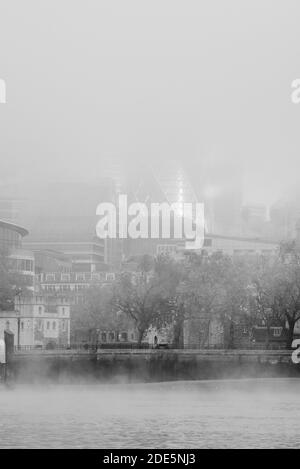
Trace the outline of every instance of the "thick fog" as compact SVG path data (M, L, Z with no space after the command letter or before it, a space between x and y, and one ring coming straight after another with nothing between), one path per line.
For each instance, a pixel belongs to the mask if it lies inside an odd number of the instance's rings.
M291 82L300 76L300 38L299 25L300 5L298 1L255 0L243 3L239 0L179 0L88 0L84 1L58 0L38 1L0 0L0 76L7 84L7 103L0 106L0 130L1 184L34 180L47 181L97 181L107 170L107 162L113 159L132 166L136 160L145 164L172 158L182 161L188 171L201 173L202 163L213 151L218 164L231 168L228 173L234 173L237 166L243 173L244 201L271 204L297 183L299 168L299 137L300 107L291 102Z

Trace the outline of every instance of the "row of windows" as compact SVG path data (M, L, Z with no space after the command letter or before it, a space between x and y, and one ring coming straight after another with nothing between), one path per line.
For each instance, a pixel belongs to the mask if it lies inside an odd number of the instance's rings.
M98 243L88 243L84 242L79 244L70 242L71 243L53 243L50 241L47 243L52 245L48 247L63 252L71 252L86 253L91 255L96 254L99 252L102 253L100 254L104 253L104 241L100 240L100 244ZM57 232L56 237L59 236Z
M81 291L85 289L89 288L89 284L80 285L74 284L76 285L44 285L42 286L43 290L50 292L61 291L59 292L74 291Z
M163 245L157 245L157 254L167 254L176 253L177 249L177 247L174 243L174 245L170 245L167 244Z
M10 259L11 268L14 270L19 271L28 271L33 272L34 270L34 264L33 260L25 259L17 259L11 258L13 259Z
M2 227L0 227L0 245L7 247L20 247L21 245L21 235L15 231Z
M158 255L159 254L171 254L176 252L178 248L179 244L160 244L156 247ZM253 249L240 248L238 249L233 249L233 253L236 254L254 254L258 252L262 253L263 254L271 254L273 251L273 249L259 249L261 248ZM212 247L212 239L205 239L204 242L203 247L204 249L210 247ZM226 246L220 247L217 252L223 252L223 250L232 250L233 246L232 244Z
M115 332L102 332L99 337L101 341L101 342L105 343L106 342L113 342L118 340L126 342L127 340L128 342L128 334L127 332L123 332L119 334ZM131 333L131 340L134 340L134 335L135 334Z
M86 273L78 273L74 276L66 273L58 275L54 273L50 273L52 274L46 274L45 279L46 277L46 281L51 281L51 282L55 281L70 282L73 277L77 281L104 281L102 280L112 281L116 278L114 273L92 273L94 274ZM44 277L40 276L40 281L42 281Z
M51 322L49 321L48 321L46 323L46 330L48 330L48 331L52 328L53 331L56 330L57 325L56 321L53 321L51 326ZM65 320L63 320L62 323L62 330L65 331L66 331L67 325ZM43 324L39 324L38 326L41 331L43 327Z
M47 331L51 330L55 331L57 327L57 323L56 321L52 321L52 322L48 320L46 321L39 319L37 325L39 331L42 331L45 325ZM67 330L67 322L68 321L64 320L62 322L62 330L65 331ZM20 327L21 325L21 331L24 331L26 325L24 321L21 321ZM28 322L27 326L28 328L30 327L30 323Z
M45 308L47 311L48 312L57 312L57 306L55 305L47 305L49 306ZM39 315L42 315L43 313L43 307L41 306L39 306L38 311ZM66 314L66 310L65 307L62 307L61 312L62 310L62 315L64 315Z

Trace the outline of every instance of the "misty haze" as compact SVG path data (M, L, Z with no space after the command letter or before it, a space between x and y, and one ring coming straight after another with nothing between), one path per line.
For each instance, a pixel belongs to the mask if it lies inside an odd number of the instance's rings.
M300 61L299 2L295 0L188 0L98 0L76 1L0 0L0 448L195 448L299 448L299 431L300 311L300 194L299 181ZM98 205L112 209L113 218L97 210ZM199 206L204 207L204 219L197 218ZM150 210L154 203L159 207L155 217ZM180 236L174 236L180 222Z

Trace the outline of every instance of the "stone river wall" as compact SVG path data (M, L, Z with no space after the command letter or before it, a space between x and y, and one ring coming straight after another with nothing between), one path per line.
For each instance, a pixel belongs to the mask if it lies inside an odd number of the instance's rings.
M274 377L300 377L300 366L293 363L291 359L291 351L205 350L104 350L93 352L65 350L67 351L39 351L15 352L7 368L8 381L28 383L50 382L57 383L117 382L145 382L183 380Z

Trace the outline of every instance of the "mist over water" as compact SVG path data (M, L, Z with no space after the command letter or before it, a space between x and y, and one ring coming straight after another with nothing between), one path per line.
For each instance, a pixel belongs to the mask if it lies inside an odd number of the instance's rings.
M0 388L0 448L229 448L233 446L239 448L295 448L300 447L300 404L299 400L300 382L296 379L242 380L176 382L149 384L119 385L104 385L36 386L32 387L18 386L12 390Z

